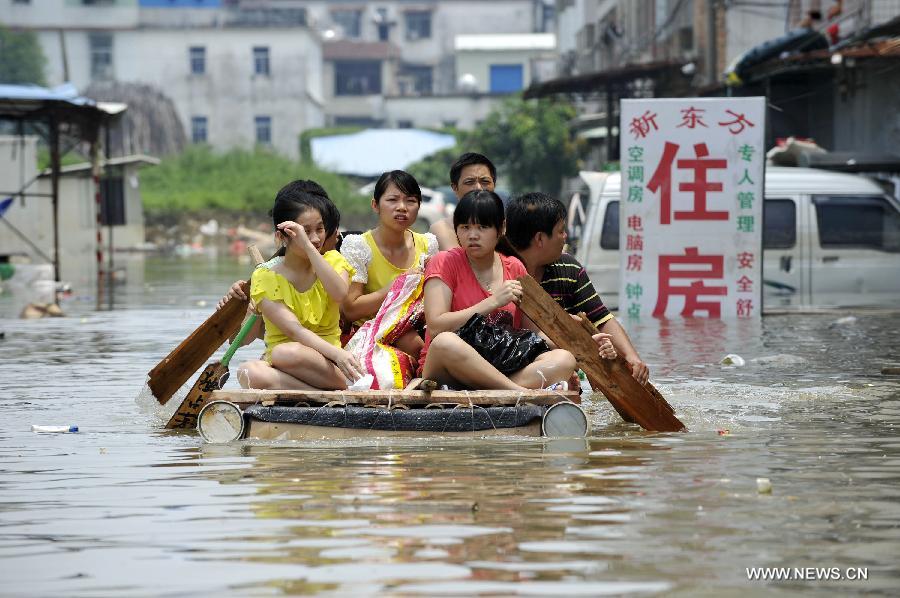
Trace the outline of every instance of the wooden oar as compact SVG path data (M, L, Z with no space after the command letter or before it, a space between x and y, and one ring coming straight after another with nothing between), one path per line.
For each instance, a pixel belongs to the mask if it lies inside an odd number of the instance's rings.
M196 427L199 412L213 391L221 389L229 377L229 362L251 329L255 326L258 316L254 312L246 320L221 360L208 364L177 410L166 424L166 428L173 429L192 429Z
M594 328L585 317L578 323L556 303L530 275L518 278L523 287L524 294L519 306L528 317L559 347L570 351L586 374L592 387L602 393L625 420L636 423L650 431L682 431L686 427L675 416L672 408L655 388L648 382L646 386L642 385L633 377L629 364L620 356L613 360L602 359L598 354L596 342L591 338Z
M160 404L165 404L174 394L203 364L221 345L239 329L246 313L248 300L229 298L223 307L214 313L147 374L149 378L147 383L152 393ZM254 263L259 264L263 259L257 248L251 245L248 249L253 257ZM245 295L249 296L249 281L241 286Z

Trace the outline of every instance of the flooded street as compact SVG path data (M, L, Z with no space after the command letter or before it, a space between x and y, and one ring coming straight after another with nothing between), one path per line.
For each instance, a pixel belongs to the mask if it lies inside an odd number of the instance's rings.
M130 263L127 284L117 289L115 311L94 311L93 299L70 298L62 305L69 318L18 321L13 298L0 295L0 399L6 423L0 430L0 594L13 596L310 595L624 595L729 596L812 593L897 595L900 574L900 378L880 375L883 365L900 362L900 314L853 312L841 314L766 317L762 322L661 321L624 322L652 371L652 378L690 432L654 435L622 422L602 396L585 400L594 428L588 440L396 440L377 443L239 443L203 446L196 434L164 431L156 417L136 401L148 371L210 313L219 295L248 268L236 263L149 258ZM748 567L836 568L845 579L749 581ZM34 434L31 424L78 425L78 434ZM719 365L728 352L745 358L744 368ZM259 354L261 343L239 350L236 361ZM770 478L772 494L758 493L757 478ZM867 580L850 580L860 568Z

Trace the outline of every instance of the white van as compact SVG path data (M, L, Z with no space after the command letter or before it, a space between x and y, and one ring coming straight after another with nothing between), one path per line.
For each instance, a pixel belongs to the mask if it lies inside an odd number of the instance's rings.
M900 204L871 180L861 176L804 168L767 167L765 179L763 250L764 311L863 306L900 307ZM581 172L581 177L589 188L584 225L579 227L576 209L570 210L571 244L578 260L584 265L601 298L610 308L618 304L620 173Z

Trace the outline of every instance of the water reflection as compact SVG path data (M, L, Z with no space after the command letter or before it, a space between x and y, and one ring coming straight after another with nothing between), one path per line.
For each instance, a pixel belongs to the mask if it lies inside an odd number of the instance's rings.
M150 368L207 315L226 284L243 274L245 266L218 262L147 260L139 284L126 282L112 312L93 312L89 303L71 298L66 319L30 321L0 318L0 399L7 421L0 434L0 573L11 595L283 594L500 595L742 594L819 592L892 594L900 581L898 519L900 515L900 380L879 375L883 363L900 362L900 317L889 314L778 316L732 326L702 320L626 322L661 389L691 431L677 434L649 434L623 423L603 399L586 400L594 435L578 442L516 439L318 443L239 443L201 446L195 434L165 431L133 402ZM868 582L747 582L746 566L868 566ZM83 432L63 435L32 435L30 424L77 424ZM741 354L748 364L740 369L718 363L726 352ZM757 493L755 478L768 476L775 488L770 496ZM0 314L8 315L9 298L0 296Z

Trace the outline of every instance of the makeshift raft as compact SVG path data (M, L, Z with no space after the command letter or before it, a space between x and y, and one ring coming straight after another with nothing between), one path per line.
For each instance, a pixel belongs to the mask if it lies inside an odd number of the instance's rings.
M445 391L438 390L301 391L217 390L210 394L197 419L197 429L206 442L227 442L242 439L283 440L329 440L389 437L474 436L586 436L589 430L588 420L581 408L579 393L541 390L519 391Z

